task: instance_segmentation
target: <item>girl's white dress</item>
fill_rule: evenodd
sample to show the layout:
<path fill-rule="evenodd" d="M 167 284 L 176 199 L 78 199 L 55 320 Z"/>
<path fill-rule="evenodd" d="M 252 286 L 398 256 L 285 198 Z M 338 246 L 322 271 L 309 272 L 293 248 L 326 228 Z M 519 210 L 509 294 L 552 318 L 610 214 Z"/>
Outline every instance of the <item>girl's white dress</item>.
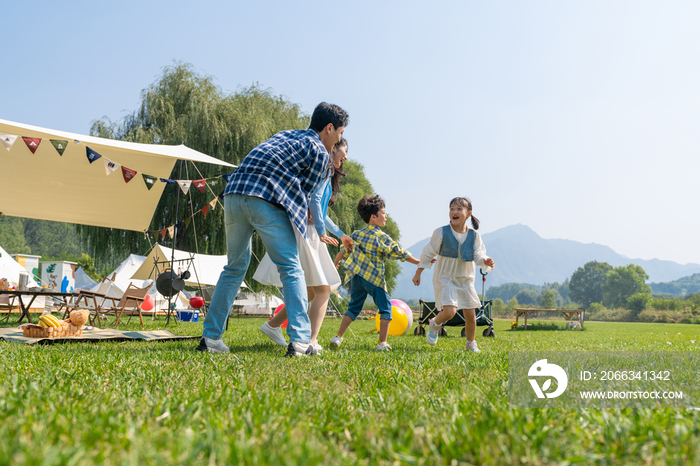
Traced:
<path fill-rule="evenodd" d="M 306 285 L 310 287 L 329 285 L 332 290 L 337 289 L 341 283 L 340 277 L 328 252 L 326 244 L 321 242 L 316 229 L 309 225 L 306 239 L 294 228 L 301 266 L 304 272 Z M 266 253 L 253 276 L 255 280 L 263 284 L 282 287 L 281 279 L 277 267 Z"/>
<path fill-rule="evenodd" d="M 439 253 L 442 243 L 443 231 L 442 227 L 434 231 L 430 241 L 423 249 L 418 267 L 428 269 L 432 268 L 431 260 L 437 256 L 437 260 L 434 265 L 433 276 L 433 286 L 437 310 L 441 310 L 446 305 L 455 306 L 459 309 L 470 309 L 479 308 L 481 303 L 474 286 L 475 272 L 475 265 L 479 266 L 486 272 L 490 272 L 492 268 L 484 265 L 484 260 L 488 258 L 484 245 L 478 232 L 475 231 L 476 235 L 474 245 L 474 260 L 466 262 L 461 259 L 461 243 L 466 239 L 467 233 L 461 234 L 450 228 L 460 246 L 458 258 L 440 257 Z"/>

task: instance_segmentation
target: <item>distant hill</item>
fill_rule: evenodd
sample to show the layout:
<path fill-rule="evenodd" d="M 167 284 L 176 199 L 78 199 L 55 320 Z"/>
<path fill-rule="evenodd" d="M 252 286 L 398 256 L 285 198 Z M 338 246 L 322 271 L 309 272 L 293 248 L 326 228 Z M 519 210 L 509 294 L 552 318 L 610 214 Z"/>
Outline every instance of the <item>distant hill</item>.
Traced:
<path fill-rule="evenodd" d="M 700 292 L 700 273 L 696 273 L 691 276 L 687 276 L 670 282 L 662 283 L 650 283 L 653 293 L 658 294 L 685 295 Z"/>
<path fill-rule="evenodd" d="M 607 263 L 613 266 L 632 264 L 641 266 L 650 277 L 649 282 L 668 282 L 700 272 L 700 264 L 679 264 L 671 261 L 632 259 L 617 253 L 609 247 L 593 243 L 586 244 L 571 240 L 557 239 L 544 239 L 526 225 L 516 224 L 482 235 L 488 254 L 496 260 L 496 269 L 487 276 L 486 288 L 506 283 L 524 283 L 539 285 L 546 283 L 561 282 L 570 277 L 576 269 L 593 260 Z M 415 287 L 411 281 L 416 269 L 415 265 L 403 263 L 394 297 L 409 299 L 416 298 L 433 299 L 431 270 L 423 271 L 421 287 Z M 423 248 L 430 238 L 425 238 L 407 249 L 415 256 L 419 256 Z M 476 285 L 477 291 L 481 293 L 481 284 L 478 278 Z"/>

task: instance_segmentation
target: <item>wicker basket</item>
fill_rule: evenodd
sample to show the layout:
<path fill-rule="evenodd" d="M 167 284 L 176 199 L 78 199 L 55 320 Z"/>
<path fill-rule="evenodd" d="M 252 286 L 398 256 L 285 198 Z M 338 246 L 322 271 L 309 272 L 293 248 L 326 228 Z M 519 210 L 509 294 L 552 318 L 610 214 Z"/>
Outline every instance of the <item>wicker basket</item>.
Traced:
<path fill-rule="evenodd" d="M 58 338 L 78 336 L 82 336 L 83 332 L 83 326 L 76 326 L 68 323 L 64 323 L 59 327 L 43 327 L 35 325 L 31 325 L 23 328 L 23 336 L 30 338 Z"/>

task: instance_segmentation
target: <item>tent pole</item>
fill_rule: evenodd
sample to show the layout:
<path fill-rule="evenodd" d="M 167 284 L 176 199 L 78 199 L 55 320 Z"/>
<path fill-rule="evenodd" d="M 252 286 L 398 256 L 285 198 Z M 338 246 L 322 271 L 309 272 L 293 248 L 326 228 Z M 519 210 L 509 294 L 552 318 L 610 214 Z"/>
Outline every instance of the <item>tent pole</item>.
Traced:
<path fill-rule="evenodd" d="M 179 207 L 180 187 L 178 183 L 176 202 L 175 223 L 172 241 L 173 241 L 172 248 L 172 253 L 170 265 L 171 267 L 171 272 L 174 272 L 174 258 L 176 245 L 177 229 L 177 224 L 179 213 Z M 166 323 L 166 328 L 168 324 L 169 324 L 172 310 L 171 307 L 172 307 L 171 300 L 172 302 L 173 284 L 173 280 L 170 280 L 170 292 L 168 298 L 168 311 Z M 182 160 L 180 160 L 179 173 L 179 179 L 182 179 Z"/>

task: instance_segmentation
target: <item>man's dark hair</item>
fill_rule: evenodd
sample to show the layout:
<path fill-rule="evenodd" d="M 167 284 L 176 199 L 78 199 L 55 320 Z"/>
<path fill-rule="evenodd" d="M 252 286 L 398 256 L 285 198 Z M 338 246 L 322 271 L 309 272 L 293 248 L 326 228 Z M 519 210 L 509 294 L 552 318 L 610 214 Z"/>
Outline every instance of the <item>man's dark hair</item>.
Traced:
<path fill-rule="evenodd" d="M 359 202 L 357 208 L 359 214 L 362 219 L 365 223 L 369 224 L 372 215 L 377 215 L 380 209 L 385 208 L 385 202 L 380 196 L 376 195 L 372 196 L 366 194 Z"/>
<path fill-rule="evenodd" d="M 319 133 L 331 122 L 336 129 L 342 126 L 345 127 L 348 125 L 348 116 L 347 112 L 337 105 L 320 102 L 314 110 L 309 127 Z"/>

